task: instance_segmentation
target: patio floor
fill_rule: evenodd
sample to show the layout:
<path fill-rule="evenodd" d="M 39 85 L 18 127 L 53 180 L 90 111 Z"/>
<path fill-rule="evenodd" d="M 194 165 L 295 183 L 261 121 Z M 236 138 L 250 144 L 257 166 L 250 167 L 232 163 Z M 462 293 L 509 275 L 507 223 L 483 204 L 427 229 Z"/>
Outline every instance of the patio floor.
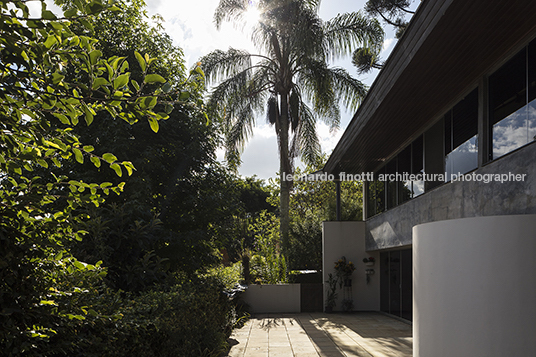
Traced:
<path fill-rule="evenodd" d="M 347 314 L 334 314 L 314 313 L 257 315 L 252 317 L 243 327 L 234 331 L 230 338 L 231 347 L 227 357 L 255 357 L 259 356 L 280 357 L 292 356 L 297 357 L 311 357 L 324 356 L 329 357 L 352 356 L 383 357 L 412 357 L 412 325 L 379 313 L 371 312 L 358 312 Z"/>

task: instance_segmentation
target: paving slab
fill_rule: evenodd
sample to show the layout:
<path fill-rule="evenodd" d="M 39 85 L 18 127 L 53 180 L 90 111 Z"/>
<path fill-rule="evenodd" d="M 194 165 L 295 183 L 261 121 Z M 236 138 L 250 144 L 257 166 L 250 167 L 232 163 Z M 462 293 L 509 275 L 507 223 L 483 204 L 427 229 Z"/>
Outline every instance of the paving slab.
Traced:
<path fill-rule="evenodd" d="M 375 312 L 357 312 L 355 313 L 335 313 L 331 314 L 317 313 L 255 315 L 241 328 L 234 331 L 230 338 L 231 347 L 228 353 L 223 355 L 229 357 L 317 357 L 321 356 L 332 357 L 412 357 L 412 324 Z"/>

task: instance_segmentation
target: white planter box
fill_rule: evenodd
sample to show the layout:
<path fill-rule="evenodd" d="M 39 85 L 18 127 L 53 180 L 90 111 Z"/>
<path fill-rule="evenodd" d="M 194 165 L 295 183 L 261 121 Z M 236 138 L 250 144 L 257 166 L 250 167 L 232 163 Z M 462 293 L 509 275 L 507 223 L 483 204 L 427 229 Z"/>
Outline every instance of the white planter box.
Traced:
<path fill-rule="evenodd" d="M 300 301 L 301 297 L 300 290 L 300 284 L 267 284 L 265 285 L 249 285 L 248 289 L 242 295 L 243 299 L 249 306 L 248 310 L 252 313 L 299 313 L 301 309 L 301 305 Z"/>

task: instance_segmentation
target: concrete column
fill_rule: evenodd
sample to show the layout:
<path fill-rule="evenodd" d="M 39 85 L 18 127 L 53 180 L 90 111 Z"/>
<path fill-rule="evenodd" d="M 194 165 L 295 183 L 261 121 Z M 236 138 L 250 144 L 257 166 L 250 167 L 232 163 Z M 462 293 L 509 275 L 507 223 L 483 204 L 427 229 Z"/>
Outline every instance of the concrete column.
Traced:
<path fill-rule="evenodd" d="M 536 348 L 536 215 L 478 217 L 435 222 L 418 225 L 413 228 L 413 297 L 414 357 L 469 357 L 480 356 L 493 357 L 533 355 Z"/>

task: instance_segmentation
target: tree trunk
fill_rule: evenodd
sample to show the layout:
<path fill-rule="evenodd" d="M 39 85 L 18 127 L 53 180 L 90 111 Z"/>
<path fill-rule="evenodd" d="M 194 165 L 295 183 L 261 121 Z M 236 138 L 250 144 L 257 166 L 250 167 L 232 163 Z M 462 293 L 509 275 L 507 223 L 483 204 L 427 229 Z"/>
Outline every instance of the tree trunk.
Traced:
<path fill-rule="evenodd" d="M 293 174 L 290 163 L 289 156 L 289 128 L 288 105 L 288 95 L 282 93 L 281 98 L 281 105 L 280 128 L 278 135 L 280 150 L 280 230 L 283 255 L 287 256 L 289 241 L 289 227 L 290 219 L 289 214 L 290 194 L 290 190 L 292 186 L 292 180 L 291 178 Z"/>

